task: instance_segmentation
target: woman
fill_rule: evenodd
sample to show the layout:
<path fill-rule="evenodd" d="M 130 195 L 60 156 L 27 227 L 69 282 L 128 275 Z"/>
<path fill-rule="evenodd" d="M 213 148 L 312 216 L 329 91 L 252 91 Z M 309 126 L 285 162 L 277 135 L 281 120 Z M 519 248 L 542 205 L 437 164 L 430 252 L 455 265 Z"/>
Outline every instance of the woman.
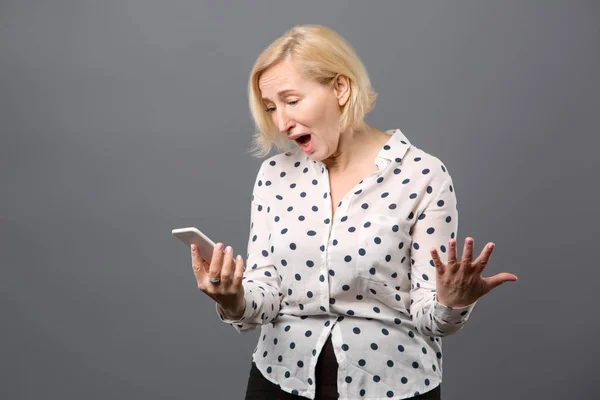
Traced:
<path fill-rule="evenodd" d="M 218 316 L 241 332 L 261 327 L 261 333 L 254 355 L 245 399 L 292 399 L 301 397 L 323 399 L 391 398 L 440 399 L 442 375 L 442 337 L 462 329 L 478 299 L 499 284 L 518 279 L 507 272 L 483 279 L 481 274 L 494 250 L 491 242 L 473 262 L 474 241 L 467 237 L 459 263 L 456 251 L 457 210 L 451 175 L 439 159 L 412 145 L 400 130 L 381 131 L 364 123 L 364 116 L 373 108 L 375 97 L 365 68 L 349 44 L 335 32 L 320 25 L 295 26 L 269 46 L 257 59 L 249 80 L 250 109 L 258 128 L 254 145 L 264 157 L 274 145 L 284 151 L 262 162 L 253 190 L 249 239 L 246 266 L 240 256 L 234 261 L 231 246 L 216 245 L 210 266 L 192 249 L 192 260 L 199 288 L 216 301 Z"/>

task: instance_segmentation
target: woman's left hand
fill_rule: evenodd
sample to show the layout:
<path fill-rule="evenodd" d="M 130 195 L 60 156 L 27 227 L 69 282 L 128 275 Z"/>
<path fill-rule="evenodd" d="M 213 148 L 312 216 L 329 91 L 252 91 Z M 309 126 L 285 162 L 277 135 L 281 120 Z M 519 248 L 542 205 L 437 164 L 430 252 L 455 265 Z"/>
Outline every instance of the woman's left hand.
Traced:
<path fill-rule="evenodd" d="M 489 260 L 494 248 L 494 243 L 488 243 L 477 259 L 473 262 L 474 242 L 472 238 L 466 237 L 461 261 L 457 262 L 456 245 L 456 240 L 450 238 L 449 242 L 448 265 L 442 262 L 435 248 L 430 250 L 436 269 L 437 297 L 438 303 L 455 308 L 463 307 L 471 304 L 501 284 L 508 281 L 516 281 L 517 277 L 513 274 L 504 272 L 484 279 L 481 275 Z"/>

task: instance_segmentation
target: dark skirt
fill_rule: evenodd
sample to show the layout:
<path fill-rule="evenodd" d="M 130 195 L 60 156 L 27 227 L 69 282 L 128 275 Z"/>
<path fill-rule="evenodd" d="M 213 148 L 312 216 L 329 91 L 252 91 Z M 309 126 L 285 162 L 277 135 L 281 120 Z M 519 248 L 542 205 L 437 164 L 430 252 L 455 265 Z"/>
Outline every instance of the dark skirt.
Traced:
<path fill-rule="evenodd" d="M 337 372 L 338 366 L 330 336 L 326 342 L 319 356 L 315 370 L 316 400 L 338 400 L 337 381 Z M 249 376 L 245 400 L 297 400 L 303 398 L 302 396 L 294 395 L 284 391 L 277 385 L 267 380 L 257 368 L 253 361 Z M 441 385 L 438 386 L 429 392 L 410 398 L 416 400 L 441 400 Z"/>

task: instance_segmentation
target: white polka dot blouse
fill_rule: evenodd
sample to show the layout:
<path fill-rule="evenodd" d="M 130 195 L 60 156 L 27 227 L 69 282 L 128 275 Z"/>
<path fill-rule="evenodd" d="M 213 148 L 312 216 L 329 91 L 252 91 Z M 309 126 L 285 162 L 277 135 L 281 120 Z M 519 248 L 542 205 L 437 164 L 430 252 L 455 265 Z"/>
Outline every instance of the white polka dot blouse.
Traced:
<path fill-rule="evenodd" d="M 300 149 L 275 155 L 263 161 L 256 178 L 251 203 L 250 231 L 243 283 L 246 302 L 245 313 L 240 320 L 228 319 L 217 304 L 216 309 L 221 321 L 231 324 L 239 333 L 260 327 L 261 333 L 253 355 L 254 362 L 266 379 L 280 386 L 282 390 L 311 399 L 315 397 L 315 367 L 321 350 L 330 334 L 339 367 L 337 384 L 340 399 L 404 399 L 432 390 L 442 381 L 442 337 L 457 332 L 463 327 L 476 303 L 460 308 L 447 307 L 436 300 L 436 273 L 429 249 L 436 247 L 443 262 L 447 263 L 447 241 L 457 235 L 457 203 L 451 175 L 439 159 L 414 146 L 399 129 L 387 131 L 390 137 L 375 159 L 378 170 L 361 181 L 343 197 L 332 216 L 328 170 L 322 162 L 312 160 Z"/>

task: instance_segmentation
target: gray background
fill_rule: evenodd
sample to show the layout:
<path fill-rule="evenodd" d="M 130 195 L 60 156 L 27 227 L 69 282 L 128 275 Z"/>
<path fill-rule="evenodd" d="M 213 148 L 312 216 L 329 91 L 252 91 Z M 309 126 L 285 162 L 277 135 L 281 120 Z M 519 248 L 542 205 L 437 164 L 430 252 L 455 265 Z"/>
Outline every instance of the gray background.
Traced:
<path fill-rule="evenodd" d="M 172 228 L 195 225 L 245 255 L 249 225 L 250 194 L 260 160 L 248 156 L 253 127 L 247 104 L 246 83 L 254 59 L 268 44 L 294 24 L 319 23 L 335 29 L 353 45 L 366 65 L 380 99 L 367 121 L 381 130 L 400 128 L 415 145 L 443 160 L 453 177 L 459 206 L 459 244 L 472 235 L 477 255 L 489 240 L 498 245 L 484 276 L 508 270 L 520 277 L 481 299 L 464 330 L 445 339 L 443 399 L 591 399 L 598 388 L 598 278 L 599 173 L 600 5 L 598 1 L 517 1 L 311 2 L 123 1 L 1 1 L 0 6 L 0 303 L 2 319 L 0 334 L 0 399 L 241 399 L 259 331 L 241 335 L 218 320 L 212 301 L 197 289 L 187 248 L 169 234 Z"/>

